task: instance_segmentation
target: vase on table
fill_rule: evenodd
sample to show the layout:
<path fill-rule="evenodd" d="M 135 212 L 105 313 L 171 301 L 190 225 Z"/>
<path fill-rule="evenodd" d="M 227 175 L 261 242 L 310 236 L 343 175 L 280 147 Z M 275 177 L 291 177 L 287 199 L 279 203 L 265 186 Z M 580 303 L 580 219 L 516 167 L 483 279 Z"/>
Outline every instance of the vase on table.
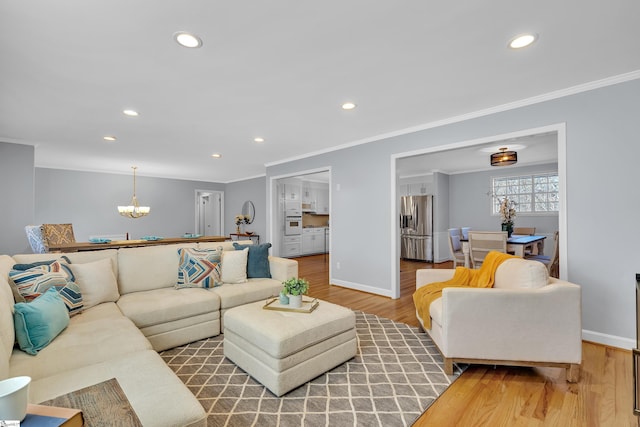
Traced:
<path fill-rule="evenodd" d="M 237 224 L 236 227 L 236 234 L 241 234 L 241 229 L 240 224 Z"/>
<path fill-rule="evenodd" d="M 289 299 L 289 306 L 292 308 L 298 308 L 302 307 L 302 295 L 288 295 Z"/>
<path fill-rule="evenodd" d="M 502 231 L 507 231 L 509 239 L 512 235 L 513 231 L 513 223 L 502 223 Z"/>

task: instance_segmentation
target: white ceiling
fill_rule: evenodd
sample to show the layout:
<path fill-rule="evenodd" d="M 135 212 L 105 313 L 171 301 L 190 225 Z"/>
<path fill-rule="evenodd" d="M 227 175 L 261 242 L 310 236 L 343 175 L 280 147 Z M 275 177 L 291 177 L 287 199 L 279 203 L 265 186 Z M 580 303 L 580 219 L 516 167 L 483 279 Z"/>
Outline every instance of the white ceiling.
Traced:
<path fill-rule="evenodd" d="M 129 174 L 133 164 L 141 175 L 224 182 L 265 174 L 264 165 L 366 140 L 389 133 L 629 72 L 640 70 L 640 3 L 636 0 L 576 0 L 527 2 L 515 0 L 431 2 L 273 0 L 268 2 L 193 0 L 188 1 L 0 0 L 0 141 L 36 145 L 36 166 Z M 175 44 L 171 35 L 180 30 L 194 32 L 205 42 L 201 49 L 187 49 Z M 510 38 L 526 31 L 539 33 L 538 42 L 518 52 L 506 47 Z M 342 111 L 339 106 L 349 99 L 359 106 L 353 111 Z M 138 110 L 141 116 L 131 119 L 120 112 L 127 107 Z M 116 135 L 116 142 L 103 141 L 104 135 Z M 257 135 L 266 138 L 263 144 L 252 142 Z M 215 151 L 223 154 L 221 159 L 210 158 Z"/>
<path fill-rule="evenodd" d="M 558 144 L 556 131 L 545 133 L 504 140 L 463 148 L 442 151 L 398 159 L 396 169 L 400 178 L 405 178 L 427 174 L 435 171 L 450 174 L 466 173 L 494 169 L 498 168 L 490 166 L 490 154 L 498 152 L 500 148 L 516 151 L 518 160 L 515 165 L 499 168 L 504 169 L 530 165 L 554 163 L 558 161 Z"/>

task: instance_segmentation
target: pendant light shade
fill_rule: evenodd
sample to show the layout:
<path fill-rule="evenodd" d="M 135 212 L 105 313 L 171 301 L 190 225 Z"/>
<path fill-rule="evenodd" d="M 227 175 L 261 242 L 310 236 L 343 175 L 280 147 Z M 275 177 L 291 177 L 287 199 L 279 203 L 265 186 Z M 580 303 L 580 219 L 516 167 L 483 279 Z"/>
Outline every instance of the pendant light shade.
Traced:
<path fill-rule="evenodd" d="M 126 206 L 118 206 L 118 211 L 120 215 L 130 218 L 134 219 L 142 217 L 148 215 L 150 212 L 150 207 L 146 206 L 139 206 L 136 196 L 136 171 L 137 167 L 132 167 L 133 171 L 133 195 L 131 200 L 131 204 Z"/>
<path fill-rule="evenodd" d="M 517 163 L 517 151 L 508 151 L 507 147 L 503 147 L 499 149 L 499 152 L 491 154 L 490 159 L 491 166 L 505 166 L 512 165 Z"/>

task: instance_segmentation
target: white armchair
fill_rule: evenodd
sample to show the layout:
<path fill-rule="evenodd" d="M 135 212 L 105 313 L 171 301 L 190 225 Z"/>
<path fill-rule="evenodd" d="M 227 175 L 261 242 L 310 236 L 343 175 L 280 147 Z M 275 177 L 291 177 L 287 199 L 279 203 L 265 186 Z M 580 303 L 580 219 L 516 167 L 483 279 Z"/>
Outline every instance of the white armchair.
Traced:
<path fill-rule="evenodd" d="M 505 261 L 496 269 L 494 288 L 445 288 L 440 297 L 430 305 L 431 329 L 425 329 L 437 346 L 445 359 L 445 373 L 452 374 L 454 362 L 477 364 L 562 367 L 567 369 L 567 382 L 577 382 L 582 357 L 581 316 L 581 290 L 578 285 L 549 277 L 544 264 L 517 258 Z M 423 269 L 416 272 L 416 289 L 434 282 L 442 282 L 452 278 L 455 270 L 439 269 Z M 425 325 L 417 314 L 420 324 Z"/>

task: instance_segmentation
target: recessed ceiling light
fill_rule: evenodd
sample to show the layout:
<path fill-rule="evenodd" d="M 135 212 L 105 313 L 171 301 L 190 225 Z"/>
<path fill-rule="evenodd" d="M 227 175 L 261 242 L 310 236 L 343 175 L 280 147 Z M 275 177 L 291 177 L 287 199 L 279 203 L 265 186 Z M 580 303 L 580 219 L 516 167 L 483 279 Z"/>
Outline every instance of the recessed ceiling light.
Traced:
<path fill-rule="evenodd" d="M 342 105 L 342 109 L 347 110 L 351 110 L 355 108 L 356 106 L 356 104 L 352 102 L 347 102 L 343 104 Z"/>
<path fill-rule="evenodd" d="M 516 49 L 523 48 L 530 45 L 537 40 L 537 34 L 523 34 L 512 39 L 509 43 L 509 48 Z"/>
<path fill-rule="evenodd" d="M 123 113 L 128 116 L 134 117 L 139 116 L 139 113 L 137 111 L 130 109 L 126 109 L 122 111 L 124 112 Z"/>
<path fill-rule="evenodd" d="M 264 138 L 260 137 L 256 137 L 255 139 L 254 137 L 254 142 L 259 143 L 261 143 L 265 141 Z"/>
<path fill-rule="evenodd" d="M 203 43 L 201 39 L 194 35 L 187 32 L 177 32 L 174 34 L 174 38 L 177 42 L 179 44 L 184 47 L 191 48 L 197 48 L 201 47 Z"/>
<path fill-rule="evenodd" d="M 115 141 L 117 138 L 114 136 L 104 136 L 103 139 L 107 141 Z"/>
<path fill-rule="evenodd" d="M 218 153 L 215 153 L 211 155 L 211 157 L 216 158 L 221 158 L 222 156 L 222 155 Z"/>

